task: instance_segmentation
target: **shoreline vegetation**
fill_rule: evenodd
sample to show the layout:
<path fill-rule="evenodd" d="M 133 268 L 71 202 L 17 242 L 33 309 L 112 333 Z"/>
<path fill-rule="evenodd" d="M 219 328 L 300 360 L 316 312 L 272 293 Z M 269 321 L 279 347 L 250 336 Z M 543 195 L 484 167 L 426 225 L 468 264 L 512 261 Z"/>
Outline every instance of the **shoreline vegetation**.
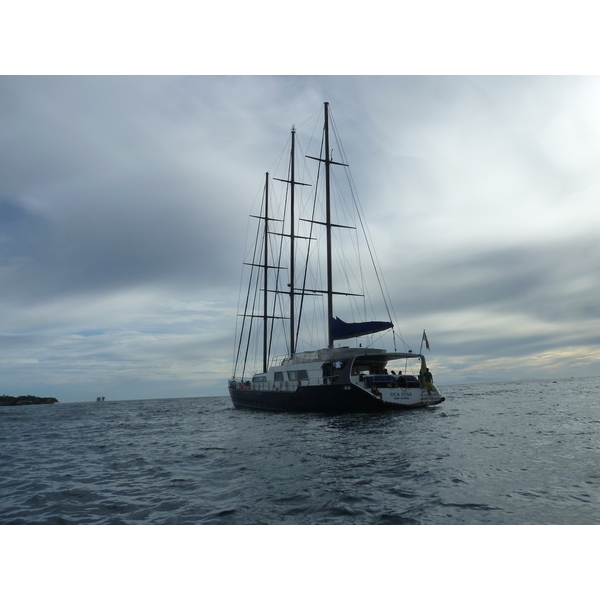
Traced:
<path fill-rule="evenodd" d="M 48 397 L 43 398 L 29 395 L 16 397 L 5 395 L 0 395 L 0 406 L 14 406 L 38 404 L 49 404 L 60 403 L 56 398 Z"/>

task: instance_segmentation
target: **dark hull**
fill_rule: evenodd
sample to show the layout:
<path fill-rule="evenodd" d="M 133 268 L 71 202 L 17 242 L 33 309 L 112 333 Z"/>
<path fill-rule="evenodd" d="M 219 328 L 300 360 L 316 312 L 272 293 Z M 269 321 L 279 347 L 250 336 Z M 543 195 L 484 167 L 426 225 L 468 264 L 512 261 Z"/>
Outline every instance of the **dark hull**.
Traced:
<path fill-rule="evenodd" d="M 354 385 L 321 385 L 300 387 L 294 392 L 268 391 L 229 389 L 230 395 L 235 408 L 241 408 L 285 412 L 349 413 L 370 412 L 379 412 L 395 410 L 404 410 L 428 406 L 440 403 L 443 399 L 434 403 L 421 403 L 414 405 L 403 405 L 395 403 L 385 402 L 375 397 L 369 392 Z"/>

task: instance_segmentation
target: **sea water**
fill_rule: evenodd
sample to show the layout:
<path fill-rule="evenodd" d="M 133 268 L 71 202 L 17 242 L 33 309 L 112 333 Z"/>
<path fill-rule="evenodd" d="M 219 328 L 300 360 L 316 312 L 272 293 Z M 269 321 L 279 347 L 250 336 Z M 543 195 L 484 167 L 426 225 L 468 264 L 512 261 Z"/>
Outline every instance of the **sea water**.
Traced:
<path fill-rule="evenodd" d="M 379 414 L 328 415 L 268 413 L 234 409 L 228 397 L 65 403 L 53 405 L 0 407 L 0 524 L 423 524 L 600 524 L 600 378 L 588 378 L 442 386 L 447 402 L 427 409 Z"/>

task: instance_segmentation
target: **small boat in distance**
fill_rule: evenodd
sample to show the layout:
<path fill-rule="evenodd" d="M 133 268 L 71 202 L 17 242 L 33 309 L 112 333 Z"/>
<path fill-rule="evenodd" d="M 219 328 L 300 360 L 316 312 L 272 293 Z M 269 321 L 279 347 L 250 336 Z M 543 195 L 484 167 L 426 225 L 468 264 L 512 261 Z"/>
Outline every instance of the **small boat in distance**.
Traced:
<path fill-rule="evenodd" d="M 250 271 L 241 299 L 234 354 L 234 370 L 228 386 L 234 407 L 275 411 L 344 413 L 393 410 L 432 406 L 445 401 L 431 380 L 423 353 L 414 353 L 405 345 L 405 351 L 387 351 L 374 346 L 382 336 L 391 334 L 395 348 L 399 337 L 395 332 L 382 278 L 377 269 L 373 250 L 328 103 L 324 103 L 322 136 L 316 156 L 305 155 L 316 167 L 316 173 L 310 177 L 308 169 L 302 170 L 302 182 L 296 176 L 296 129 L 291 130 L 289 161 L 284 177 L 271 179 L 267 172 L 259 215 L 253 215 L 259 224 L 252 248 L 244 263 Z M 366 320 L 366 313 L 373 304 L 369 290 L 377 284 L 384 299 L 377 307 L 388 312 L 388 320 Z M 376 276 L 365 282 L 361 250 L 371 259 Z M 273 203 L 273 180 L 284 185 L 280 203 Z M 333 167 L 346 169 L 346 181 L 336 179 Z M 357 338 L 356 346 L 340 346 L 339 341 Z M 336 139 L 336 161 L 330 145 L 330 131 Z M 342 189 L 349 189 L 350 201 L 344 205 Z M 346 250 L 351 241 L 356 244 L 353 252 Z"/>

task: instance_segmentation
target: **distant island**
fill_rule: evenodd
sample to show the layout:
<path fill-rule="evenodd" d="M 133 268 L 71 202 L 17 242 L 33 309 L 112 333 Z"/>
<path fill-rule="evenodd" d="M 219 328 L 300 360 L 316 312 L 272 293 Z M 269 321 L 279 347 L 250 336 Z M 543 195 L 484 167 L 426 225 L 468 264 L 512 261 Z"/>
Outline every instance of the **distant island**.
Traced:
<path fill-rule="evenodd" d="M 16 397 L 6 395 L 2 395 L 0 398 L 0 406 L 18 406 L 22 405 L 43 404 L 50 404 L 59 403 L 59 401 L 55 398 L 48 397 L 44 398 L 29 395 Z"/>

